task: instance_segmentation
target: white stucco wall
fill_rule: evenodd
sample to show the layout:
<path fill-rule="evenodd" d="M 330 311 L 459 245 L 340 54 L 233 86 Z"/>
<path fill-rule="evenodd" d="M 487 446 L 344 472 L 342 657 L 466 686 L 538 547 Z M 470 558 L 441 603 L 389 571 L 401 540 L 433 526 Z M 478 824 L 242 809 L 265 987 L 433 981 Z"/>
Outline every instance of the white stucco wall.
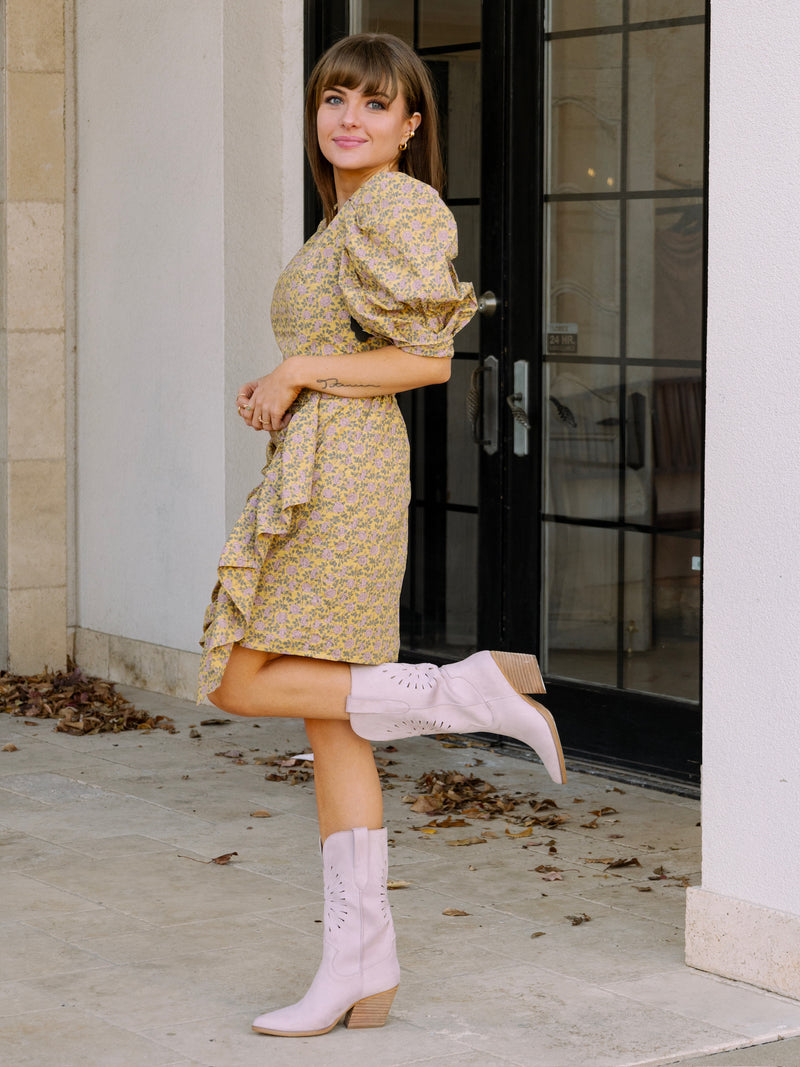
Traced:
<path fill-rule="evenodd" d="M 301 241 L 302 1 L 150 0 L 125 5 L 109 0 L 78 0 L 76 44 L 78 58 L 77 363 L 76 620 L 78 628 L 194 652 L 225 532 L 263 465 L 264 440 L 240 426 L 233 401 L 239 383 L 268 369 L 277 358 L 267 320 L 271 290 L 280 266 Z"/>
<path fill-rule="evenodd" d="M 800 253 L 797 235 L 800 71 L 800 28 L 795 1 L 729 0 L 712 6 L 707 440 L 705 493 L 703 843 L 702 888 L 689 891 L 687 910 L 687 960 L 695 965 L 800 997 L 800 654 L 800 568 L 797 561 L 800 520 L 800 433 L 796 409 L 800 390 L 800 304 L 797 299 Z"/>
<path fill-rule="evenodd" d="M 797 236 L 800 69 L 800 25 L 794 0 L 773 3 L 733 0 L 712 6 L 711 116 L 705 586 L 704 591 L 704 887 L 800 914 L 800 623 L 800 436 L 797 407 L 800 394 L 800 243 Z"/>

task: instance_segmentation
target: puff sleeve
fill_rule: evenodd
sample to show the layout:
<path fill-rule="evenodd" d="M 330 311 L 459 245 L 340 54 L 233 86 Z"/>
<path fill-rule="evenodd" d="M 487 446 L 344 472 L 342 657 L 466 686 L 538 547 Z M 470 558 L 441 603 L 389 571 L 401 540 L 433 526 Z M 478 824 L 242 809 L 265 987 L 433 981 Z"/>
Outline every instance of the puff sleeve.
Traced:
<path fill-rule="evenodd" d="M 338 281 L 348 311 L 366 333 L 413 354 L 438 357 L 453 356 L 453 335 L 467 324 L 477 309 L 472 284 L 459 282 L 452 261 L 457 256 L 457 232 L 454 217 L 433 188 L 398 171 L 374 175 L 345 205 L 339 219 L 344 231 Z"/>

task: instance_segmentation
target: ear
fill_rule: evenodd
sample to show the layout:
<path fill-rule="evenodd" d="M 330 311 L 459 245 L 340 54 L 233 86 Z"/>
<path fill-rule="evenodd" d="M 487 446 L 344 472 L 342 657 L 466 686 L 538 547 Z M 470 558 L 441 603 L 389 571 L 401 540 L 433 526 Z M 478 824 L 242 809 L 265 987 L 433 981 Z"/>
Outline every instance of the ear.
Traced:
<path fill-rule="evenodd" d="M 409 133 L 415 132 L 419 126 L 422 120 L 422 116 L 419 112 L 415 112 L 408 117 L 409 129 Z"/>

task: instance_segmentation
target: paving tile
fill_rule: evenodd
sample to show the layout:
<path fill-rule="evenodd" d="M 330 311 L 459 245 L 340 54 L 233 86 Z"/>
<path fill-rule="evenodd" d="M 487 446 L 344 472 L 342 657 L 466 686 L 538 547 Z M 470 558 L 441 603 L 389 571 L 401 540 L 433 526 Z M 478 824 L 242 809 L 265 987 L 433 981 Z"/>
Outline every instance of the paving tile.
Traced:
<path fill-rule="evenodd" d="M 76 946 L 114 963 L 139 963 L 171 957 L 187 956 L 195 952 L 210 949 L 230 949 L 237 952 L 249 941 L 262 941 L 274 927 L 264 922 L 264 916 L 237 913 L 220 918 L 166 925 L 149 925 L 145 929 L 141 923 L 138 928 L 127 933 L 117 932 L 89 936 L 72 940 Z"/>
<path fill-rule="evenodd" d="M 0 828 L 0 871 L 16 871 L 34 868 L 40 863 L 53 860 L 70 854 L 67 850 L 49 841 L 39 840 L 29 835 L 15 831 Z"/>
<path fill-rule="evenodd" d="M 52 911 L 25 915 L 25 922 L 36 929 L 70 943 L 77 943 L 87 941 L 87 947 L 91 950 L 88 940 L 95 937 L 122 937 L 126 935 L 138 933 L 145 938 L 150 935 L 157 925 L 100 904 L 86 902 L 85 909 L 69 912 Z"/>
<path fill-rule="evenodd" d="M 767 1040 L 785 1034 L 800 1034 L 800 1002 L 775 995 L 767 994 L 748 986 L 687 969 L 666 974 L 658 974 L 632 982 L 603 983 L 604 988 L 641 1004 L 656 1005 L 664 1011 L 671 1011 L 688 1019 L 701 1020 L 743 1036 Z"/>
<path fill-rule="evenodd" d="M 623 1067 L 678 1049 L 705 1047 L 714 1042 L 719 1047 L 728 1047 L 735 1036 L 728 1031 L 640 1004 L 634 1006 L 593 985 L 518 965 L 506 968 L 478 967 L 468 982 L 460 977 L 415 985 L 397 1011 L 401 1017 L 434 1032 L 444 1032 L 475 1049 L 501 1054 L 519 1062 L 545 1064 L 549 1067 L 575 1067 L 588 1062 L 593 1067 Z"/>
<path fill-rule="evenodd" d="M 800 1067 L 800 1038 L 789 1038 L 742 1049 L 695 1058 L 680 1060 L 682 1067 Z"/>
<path fill-rule="evenodd" d="M 26 924 L 19 922 L 5 922 L 0 925 L 0 943 L 2 947 L 0 958 L 0 981 L 21 980 L 46 975 L 66 974 L 76 971 L 107 966 L 107 962 L 95 953 L 66 943 Z"/>
<path fill-rule="evenodd" d="M 385 1027 L 374 1030 L 350 1030 L 340 1025 L 326 1035 L 310 1038 L 285 1039 L 256 1034 L 250 1029 L 253 1016 L 239 1013 L 226 1017 L 199 1020 L 193 1023 L 145 1031 L 148 1037 L 176 1049 L 208 1067 L 262 1067 L 266 1064 L 278 1064 L 282 1067 L 306 1067 L 311 1063 L 322 1062 L 327 1067 L 352 1067 L 352 1063 L 379 1064 L 383 1067 L 399 1067 L 419 1063 L 478 1063 L 473 1050 L 449 1034 L 432 1032 L 390 1015 Z M 515 1062 L 481 1053 L 481 1062 L 491 1065 Z"/>
<path fill-rule="evenodd" d="M 52 1010 L 27 1012 L 12 1019 L 0 1019 L 0 1042 L 3 1048 L 4 1062 L 15 1067 L 42 1067 L 47 1064 L 62 1067 L 139 1067 L 146 1063 L 151 1067 L 163 1067 L 176 1061 L 174 1052 L 152 1040 L 73 1008 L 60 1008 Z"/>
<path fill-rule="evenodd" d="M 61 1003 L 58 991 L 44 992 L 33 991 L 25 981 L 15 980 L 0 983 L 0 1020 L 9 1017 L 14 1019 L 20 1014 L 26 1012 L 55 1009 L 59 1007 Z"/>
<path fill-rule="evenodd" d="M 236 869 L 235 862 L 223 866 L 208 862 L 212 857 L 191 857 L 189 852 L 142 853 L 132 865 L 129 855 L 95 858 L 88 879 L 85 860 L 72 858 L 37 868 L 37 880 L 57 889 L 79 893 L 146 921 L 156 918 L 159 923 L 174 923 L 228 916 L 232 909 L 254 912 L 264 908 L 278 907 L 300 902 L 305 891 L 278 880 Z"/>
<path fill-rule="evenodd" d="M 234 947 L 132 963 L 72 975 L 67 986 L 60 979 L 45 977 L 30 980 L 29 985 L 36 996 L 61 990 L 61 1003 L 114 1023 L 124 1018 L 126 1027 L 136 1032 L 158 1028 L 172 1029 L 176 1025 L 245 1012 L 250 1020 L 272 1004 L 291 1003 L 303 995 L 318 965 L 320 956 L 318 938 L 305 936 L 262 919 L 256 932 Z M 176 1048 L 173 1058 L 191 1053 Z"/>
<path fill-rule="evenodd" d="M 2 899 L 3 919 L 7 921 L 16 920 L 34 921 L 39 917 L 52 914 L 63 915 L 82 911 L 93 904 L 86 896 L 56 888 L 28 875 L 13 873 L 2 873 L 0 877 L 0 901 Z"/>

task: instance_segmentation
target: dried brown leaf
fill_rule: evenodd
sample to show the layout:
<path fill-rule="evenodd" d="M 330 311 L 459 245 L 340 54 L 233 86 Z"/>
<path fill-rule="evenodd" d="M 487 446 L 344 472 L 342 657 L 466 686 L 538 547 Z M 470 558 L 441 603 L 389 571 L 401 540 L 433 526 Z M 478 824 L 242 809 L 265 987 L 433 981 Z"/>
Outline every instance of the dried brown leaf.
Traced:
<path fill-rule="evenodd" d="M 409 887 L 411 883 L 407 881 L 399 880 L 391 880 L 387 882 L 387 889 L 392 890 L 396 890 L 403 889 Z"/>
<path fill-rule="evenodd" d="M 575 926 L 591 921 L 591 917 L 587 913 L 582 913 L 578 915 L 569 915 L 565 917 Z"/>
<path fill-rule="evenodd" d="M 535 932 L 530 935 L 531 939 L 540 938 L 538 937 L 545 936 L 546 932 L 542 931 L 538 931 L 536 932 Z"/>
<path fill-rule="evenodd" d="M 563 874 L 556 872 L 552 872 L 544 875 L 543 876 L 542 880 L 548 881 L 552 881 L 563 880 Z"/>
<path fill-rule="evenodd" d="M 608 863 L 605 868 L 606 870 L 629 867 L 640 867 L 642 866 L 638 859 L 634 857 L 630 857 L 626 858 L 620 858 Z"/>
<path fill-rule="evenodd" d="M 441 913 L 445 916 L 467 916 L 471 913 L 469 913 L 460 909 L 452 908 L 447 908 Z"/>
<path fill-rule="evenodd" d="M 486 843 L 485 838 L 476 836 L 471 837 L 446 841 L 449 846 L 468 846 Z"/>
<path fill-rule="evenodd" d="M 2 746 L 2 751 L 6 752 L 10 752 L 19 751 L 16 745 L 12 743 L 8 743 Z"/>
<path fill-rule="evenodd" d="M 542 864 L 533 869 L 537 872 L 544 873 L 561 872 L 563 869 L 555 866 Z"/>
<path fill-rule="evenodd" d="M 270 818 L 272 814 L 268 811 L 263 809 L 258 809 L 250 813 L 250 817 L 257 818 Z"/>
<path fill-rule="evenodd" d="M 512 838 L 520 838 L 532 836 L 533 830 L 532 826 L 528 826 L 519 832 L 511 832 L 507 826 L 505 829 L 505 834 Z"/>
<path fill-rule="evenodd" d="M 228 865 L 234 856 L 238 856 L 238 852 L 233 852 L 212 858 L 209 862 L 220 865 Z"/>
<path fill-rule="evenodd" d="M 612 807 L 603 807 L 596 810 L 590 810 L 590 814 L 600 817 L 601 816 L 606 816 L 612 814 L 618 814 L 617 810 Z"/>
<path fill-rule="evenodd" d="M 417 813 L 424 814 L 435 812 L 442 808 L 442 801 L 440 797 L 424 794 L 417 797 L 411 805 L 411 810 Z"/>

